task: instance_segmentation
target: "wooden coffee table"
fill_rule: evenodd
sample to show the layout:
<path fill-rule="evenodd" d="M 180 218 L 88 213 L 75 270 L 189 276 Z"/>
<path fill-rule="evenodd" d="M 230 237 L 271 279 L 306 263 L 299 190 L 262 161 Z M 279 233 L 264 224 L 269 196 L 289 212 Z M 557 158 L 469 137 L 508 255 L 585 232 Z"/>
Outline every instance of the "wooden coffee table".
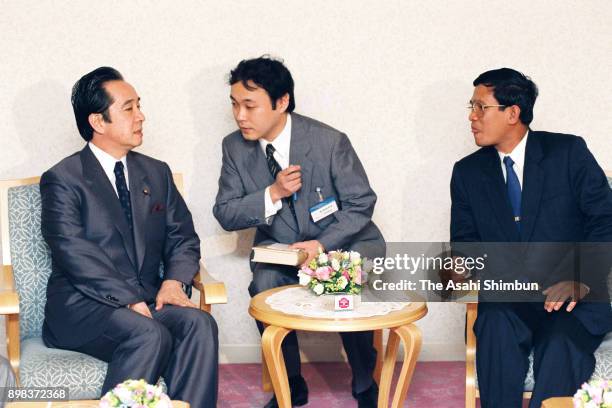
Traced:
<path fill-rule="evenodd" d="M 267 326 L 262 336 L 262 347 L 264 356 L 263 369 L 268 371 L 278 403 L 280 408 L 291 408 L 291 403 L 289 385 L 281 347 L 283 339 L 293 330 L 299 330 L 325 332 L 345 332 L 390 329 L 379 386 L 378 408 L 387 407 L 389 402 L 391 383 L 400 341 L 404 346 L 404 358 L 392 402 L 392 408 L 401 407 L 405 399 L 421 346 L 421 332 L 413 323 L 427 314 L 426 302 L 413 302 L 400 310 L 391 312 L 386 315 L 363 318 L 313 318 L 288 314 L 272 309 L 265 301 L 272 294 L 290 287 L 299 287 L 299 285 L 290 285 L 264 291 L 251 299 L 249 310 L 250 315 Z"/>

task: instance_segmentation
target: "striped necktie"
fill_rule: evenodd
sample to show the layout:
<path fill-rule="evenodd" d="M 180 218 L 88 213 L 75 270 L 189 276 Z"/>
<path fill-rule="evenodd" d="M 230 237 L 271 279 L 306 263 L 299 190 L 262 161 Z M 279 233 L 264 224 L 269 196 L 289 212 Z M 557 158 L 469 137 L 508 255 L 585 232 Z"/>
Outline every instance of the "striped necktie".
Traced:
<path fill-rule="evenodd" d="M 266 147 L 266 158 L 268 167 L 271 174 L 275 180 L 277 175 L 281 170 L 280 166 L 274 157 L 275 148 L 270 142 Z M 297 219 L 293 201 L 290 197 L 285 199 L 290 209 L 295 221 L 297 226 Z"/>

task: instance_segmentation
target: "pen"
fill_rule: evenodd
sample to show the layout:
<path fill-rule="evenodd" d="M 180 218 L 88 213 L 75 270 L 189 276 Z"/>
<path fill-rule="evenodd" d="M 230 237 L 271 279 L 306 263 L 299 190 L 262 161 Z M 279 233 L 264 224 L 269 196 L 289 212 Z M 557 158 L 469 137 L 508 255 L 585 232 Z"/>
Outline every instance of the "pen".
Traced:
<path fill-rule="evenodd" d="M 323 202 L 324 201 L 323 197 L 321 193 L 321 189 L 320 187 L 316 187 L 316 191 L 318 195 L 319 199 L 319 202 Z"/>

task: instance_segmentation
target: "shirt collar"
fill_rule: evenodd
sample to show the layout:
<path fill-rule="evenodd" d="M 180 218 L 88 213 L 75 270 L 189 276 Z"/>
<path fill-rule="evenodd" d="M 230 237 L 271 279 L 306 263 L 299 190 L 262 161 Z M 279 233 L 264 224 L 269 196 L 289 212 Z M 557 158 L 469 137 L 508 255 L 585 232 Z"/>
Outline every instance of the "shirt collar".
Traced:
<path fill-rule="evenodd" d="M 92 152 L 99 162 L 104 170 L 106 174 L 113 174 L 114 172 L 115 163 L 118 161 L 122 162 L 124 167 L 124 171 L 127 172 L 127 168 L 126 155 L 119 159 L 114 158 L 113 156 L 101 149 L 94 144 L 88 141 L 88 145 Z"/>
<path fill-rule="evenodd" d="M 502 163 L 505 156 L 510 156 L 513 162 L 517 165 L 519 169 L 522 169 L 524 165 L 527 139 L 529 135 L 529 130 L 521 140 L 518 145 L 514 148 L 512 152 L 508 154 L 498 151 L 499 156 Z"/>
<path fill-rule="evenodd" d="M 273 142 L 269 142 L 261 137 L 259 140 L 260 145 L 264 152 L 268 144 L 272 144 L 276 152 L 288 160 L 289 158 L 292 125 L 291 114 L 287 114 L 287 117 L 285 126 L 279 135 L 275 139 Z"/>

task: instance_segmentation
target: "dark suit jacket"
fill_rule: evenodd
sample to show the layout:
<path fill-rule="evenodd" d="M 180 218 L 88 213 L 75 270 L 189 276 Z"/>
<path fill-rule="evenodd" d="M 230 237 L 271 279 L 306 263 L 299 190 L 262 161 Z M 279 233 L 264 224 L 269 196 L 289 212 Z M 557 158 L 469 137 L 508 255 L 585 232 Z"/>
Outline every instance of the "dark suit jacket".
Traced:
<path fill-rule="evenodd" d="M 526 147 L 523 180 L 520 234 L 514 222 L 501 167 L 499 155 L 494 147 L 485 147 L 457 162 L 454 167 L 451 184 L 451 242 L 612 242 L 612 193 L 604 173 L 588 149 L 583 139 L 577 136 L 536 131 L 530 131 Z M 612 330 L 612 314 L 609 303 L 581 302 L 573 311 L 592 334 L 601 334 Z"/>
<path fill-rule="evenodd" d="M 165 163 L 135 152 L 129 152 L 127 160 L 134 232 L 130 231 L 118 198 L 102 167 L 87 145 L 83 150 L 68 157 L 43 174 L 40 184 L 42 201 L 42 233 L 51 250 L 53 265 L 48 285 L 43 336 L 47 344 L 65 348 L 78 347 L 101 334 L 107 317 L 117 308 L 142 301 L 153 302 L 161 285 L 160 262 L 164 263 L 164 277 L 190 284 L 199 267 L 200 252 L 199 239 L 194 229 L 191 215 L 173 182 L 171 171 Z"/>
<path fill-rule="evenodd" d="M 301 165 L 302 177 L 302 189 L 297 193 L 298 198 L 294 205 L 299 227 L 295 222 L 287 204 L 274 216 L 265 219 L 264 191 L 274 181 L 267 166 L 266 158 L 258 141 L 246 141 L 238 130 L 223 139 L 223 161 L 216 200 L 213 211 L 216 218 L 225 230 L 235 230 L 256 227 L 255 245 L 277 242 L 288 243 L 316 239 L 328 250 L 343 249 L 354 249 L 369 258 L 385 256 L 385 242 L 378 228 L 371 220 L 377 198 L 370 186 L 364 169 L 347 136 L 323 123 L 292 112 L 292 126 L 290 152 L 290 163 Z M 323 198 L 334 197 L 340 210 L 316 223 L 310 217 L 309 208 L 320 202 L 316 187 L 320 187 Z"/>

